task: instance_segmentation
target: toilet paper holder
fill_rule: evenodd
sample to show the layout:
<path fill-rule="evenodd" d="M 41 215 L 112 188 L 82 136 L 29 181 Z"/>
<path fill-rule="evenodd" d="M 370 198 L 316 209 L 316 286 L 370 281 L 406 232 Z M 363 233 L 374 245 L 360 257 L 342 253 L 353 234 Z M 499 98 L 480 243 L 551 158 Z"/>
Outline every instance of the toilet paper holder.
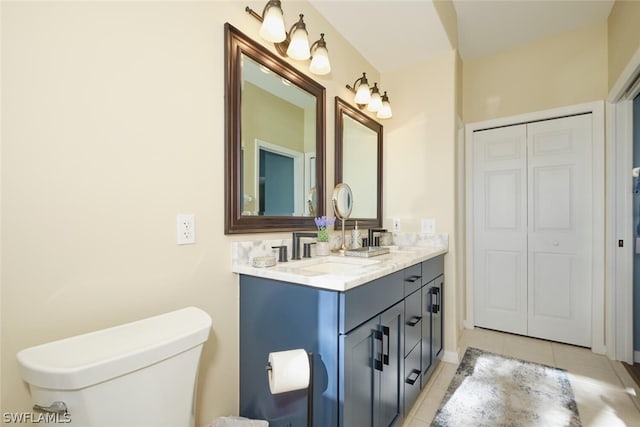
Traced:
<path fill-rule="evenodd" d="M 313 427 L 313 384 L 314 386 L 313 377 L 313 371 L 314 367 L 313 358 L 313 353 L 307 352 L 308 361 L 309 365 L 309 379 L 308 384 L 306 388 L 307 400 L 307 427 Z M 270 362 L 267 362 L 266 371 L 269 372 L 273 369 Z M 302 388 L 294 390 L 289 390 L 292 391 L 302 390 Z"/>

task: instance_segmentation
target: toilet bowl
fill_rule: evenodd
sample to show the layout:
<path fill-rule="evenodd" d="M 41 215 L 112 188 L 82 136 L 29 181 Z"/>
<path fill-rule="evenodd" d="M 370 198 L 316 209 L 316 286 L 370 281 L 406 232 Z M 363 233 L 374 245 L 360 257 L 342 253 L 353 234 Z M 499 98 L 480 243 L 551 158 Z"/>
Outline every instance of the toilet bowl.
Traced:
<path fill-rule="evenodd" d="M 195 394 L 198 365 L 203 344 L 207 339 L 211 328 L 211 317 L 195 306 L 179 310 L 133 322 L 28 348 L 18 352 L 17 357 L 23 379 L 29 384 L 35 411 L 45 411 L 49 421 L 54 416 L 66 425 L 82 427 L 193 427 L 195 422 Z"/>

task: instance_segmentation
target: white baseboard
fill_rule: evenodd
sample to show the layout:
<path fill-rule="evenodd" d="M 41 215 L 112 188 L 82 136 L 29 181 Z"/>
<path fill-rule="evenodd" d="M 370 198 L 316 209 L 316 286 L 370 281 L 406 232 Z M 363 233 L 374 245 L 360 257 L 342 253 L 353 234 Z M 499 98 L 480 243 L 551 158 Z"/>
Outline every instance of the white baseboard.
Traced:
<path fill-rule="evenodd" d="M 458 364 L 460 360 L 459 357 L 459 353 L 456 351 L 445 351 L 443 355 L 442 361 L 445 362 L 454 364 Z"/>
<path fill-rule="evenodd" d="M 634 363 L 640 363 L 640 351 L 634 351 Z"/>

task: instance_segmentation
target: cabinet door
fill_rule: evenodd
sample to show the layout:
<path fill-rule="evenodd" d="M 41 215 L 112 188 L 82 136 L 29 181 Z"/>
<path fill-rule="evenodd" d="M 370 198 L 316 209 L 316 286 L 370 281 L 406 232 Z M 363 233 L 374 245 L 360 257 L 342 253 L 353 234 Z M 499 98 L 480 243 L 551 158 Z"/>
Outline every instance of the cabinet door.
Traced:
<path fill-rule="evenodd" d="M 380 330 L 383 334 L 382 357 L 382 370 L 377 372 L 380 378 L 377 409 L 374 405 L 374 425 L 378 427 L 389 427 L 402 416 L 402 406 L 403 378 L 404 344 L 403 339 L 404 317 L 404 303 L 400 302 L 380 315 Z"/>
<path fill-rule="evenodd" d="M 422 347 L 422 361 L 421 365 L 422 373 L 422 378 L 421 387 L 423 387 L 426 383 L 428 373 L 431 368 L 432 361 L 431 357 L 432 353 L 431 349 L 432 337 L 432 290 L 433 281 L 422 287 L 422 339 L 421 343 Z"/>
<path fill-rule="evenodd" d="M 431 344 L 432 352 L 432 361 L 433 361 L 442 356 L 443 346 L 443 308 L 444 304 L 443 300 L 444 282 L 444 276 L 440 276 L 434 280 L 431 293 L 432 305 L 432 346 Z"/>
<path fill-rule="evenodd" d="M 342 398 L 342 410 L 341 425 L 345 427 L 354 426 L 373 427 L 374 387 L 374 377 L 379 371 L 375 368 L 382 368 L 382 333 L 379 329 L 379 320 L 377 317 L 348 333 L 340 336 L 343 351 Z M 377 377 L 375 383 L 379 387 Z"/>

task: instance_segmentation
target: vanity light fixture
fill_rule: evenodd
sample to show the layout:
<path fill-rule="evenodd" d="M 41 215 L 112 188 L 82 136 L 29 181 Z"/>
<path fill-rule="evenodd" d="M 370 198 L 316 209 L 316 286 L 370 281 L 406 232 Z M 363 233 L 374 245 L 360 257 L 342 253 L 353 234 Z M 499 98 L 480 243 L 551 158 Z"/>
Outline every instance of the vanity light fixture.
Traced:
<path fill-rule="evenodd" d="M 311 55 L 312 59 L 310 65 L 310 71 L 317 75 L 323 75 L 327 74 L 331 71 L 331 67 L 325 40 L 324 39 L 324 33 L 321 33 L 321 38 L 317 41 L 311 46 Z"/>
<path fill-rule="evenodd" d="M 386 90 L 381 97 L 377 83 L 374 83 L 374 87 L 370 88 L 366 77 L 366 73 L 363 72 L 363 75 L 354 82 L 353 87 L 348 84 L 345 87 L 355 93 L 354 98 L 354 102 L 362 109 L 366 107 L 368 111 L 375 113 L 377 118 L 382 119 L 392 118 L 392 114 L 390 102 Z"/>
<path fill-rule="evenodd" d="M 307 29 L 306 31 L 306 26 L 303 20 L 303 14 L 299 14 L 299 20 L 294 24 L 289 32 L 290 36 L 289 44 L 286 52 L 289 57 L 293 59 L 302 61 L 310 58 L 310 49 Z"/>
<path fill-rule="evenodd" d="M 310 47 L 306 25 L 303 19 L 303 14 L 299 14 L 299 20 L 293 25 L 288 33 L 285 30 L 283 14 L 280 0 L 269 0 L 264 9 L 261 16 L 249 7 L 245 7 L 245 11 L 262 23 L 260 30 L 260 36 L 267 41 L 272 42 L 280 55 L 297 60 L 304 61 L 311 58 L 311 63 L 309 69 L 311 73 L 318 75 L 322 75 L 330 73 L 331 69 L 324 33 L 321 33 L 321 38 L 314 42 Z"/>
<path fill-rule="evenodd" d="M 379 90 L 377 86 L 377 83 L 373 83 L 375 84 L 371 90 L 371 97 L 369 102 L 367 105 L 367 109 L 368 111 L 377 113 L 382 107 L 382 99 Z"/>
<path fill-rule="evenodd" d="M 378 110 L 377 114 L 377 118 L 383 119 L 387 119 L 392 117 L 392 112 L 391 107 L 388 96 L 387 97 L 387 92 L 385 91 L 381 98 L 382 100 L 382 107 Z"/>
<path fill-rule="evenodd" d="M 280 0 L 269 0 L 265 6 L 261 15 L 259 15 L 248 7 L 245 10 L 262 22 L 262 23 L 259 33 L 262 38 L 273 43 L 279 43 L 284 41 L 287 36 L 285 29 L 283 13 Z"/>

